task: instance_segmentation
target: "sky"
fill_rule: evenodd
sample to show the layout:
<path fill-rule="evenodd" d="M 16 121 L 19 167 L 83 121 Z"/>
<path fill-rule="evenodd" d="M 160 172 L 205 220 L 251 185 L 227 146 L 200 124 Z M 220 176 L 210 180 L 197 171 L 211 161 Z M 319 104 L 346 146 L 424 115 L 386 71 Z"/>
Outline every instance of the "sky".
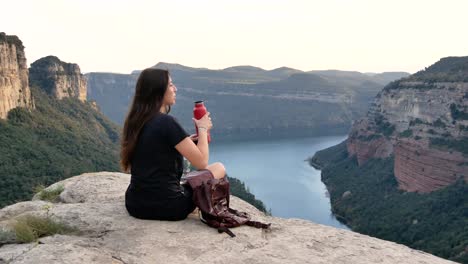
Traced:
<path fill-rule="evenodd" d="M 10 35 L 17 35 L 23 42 L 28 63 L 49 55 L 55 55 L 63 61 L 78 64 L 83 72 L 103 72 L 126 73 L 152 66 L 159 62 L 179 63 L 186 66 L 219 69 L 241 65 L 250 65 L 269 70 L 284 66 L 306 71 L 333 69 L 367 72 L 402 71 L 413 73 L 428 67 L 444 56 L 468 56 L 467 12 L 468 1 L 462 0 L 260 0 L 91 0 L 0 0 L 0 31 Z"/>

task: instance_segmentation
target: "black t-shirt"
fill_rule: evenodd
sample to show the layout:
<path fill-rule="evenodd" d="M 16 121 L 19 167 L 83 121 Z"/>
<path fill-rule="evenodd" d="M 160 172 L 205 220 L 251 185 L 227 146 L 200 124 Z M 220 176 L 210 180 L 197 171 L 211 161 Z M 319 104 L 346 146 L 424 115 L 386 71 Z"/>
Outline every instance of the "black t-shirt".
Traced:
<path fill-rule="evenodd" d="M 162 204 L 168 200 L 183 196 L 180 180 L 183 170 L 183 157 L 174 147 L 189 135 L 186 132 L 177 121 L 174 117 L 166 114 L 158 114 L 147 122 L 142 129 L 139 136 L 135 151 L 130 161 L 131 165 L 131 182 L 126 194 L 126 203 L 131 206 L 150 206 Z"/>

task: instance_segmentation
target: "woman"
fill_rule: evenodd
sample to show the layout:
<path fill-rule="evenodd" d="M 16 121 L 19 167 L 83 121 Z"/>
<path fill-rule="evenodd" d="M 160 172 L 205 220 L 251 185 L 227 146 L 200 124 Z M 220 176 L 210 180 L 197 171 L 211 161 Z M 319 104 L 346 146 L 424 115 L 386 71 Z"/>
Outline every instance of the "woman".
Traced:
<path fill-rule="evenodd" d="M 209 112 L 199 120 L 193 119 L 198 128 L 198 144 L 194 144 L 195 137 L 190 137 L 175 119 L 168 114 L 172 106 L 176 101 L 176 87 L 172 82 L 168 71 L 150 68 L 142 71 L 137 81 L 134 98 L 124 125 L 122 138 L 121 159 L 121 165 L 124 171 L 131 173 L 131 181 L 126 192 L 125 201 L 127 210 L 132 216 L 144 219 L 177 220 L 185 219 L 195 208 L 192 199 L 192 192 L 189 186 L 179 184 L 183 169 L 183 156 L 199 170 L 204 169 L 209 170 L 215 178 L 221 178 L 225 176 L 225 168 L 220 162 L 208 165 L 209 153 L 207 131 L 212 128 L 212 124 Z"/>

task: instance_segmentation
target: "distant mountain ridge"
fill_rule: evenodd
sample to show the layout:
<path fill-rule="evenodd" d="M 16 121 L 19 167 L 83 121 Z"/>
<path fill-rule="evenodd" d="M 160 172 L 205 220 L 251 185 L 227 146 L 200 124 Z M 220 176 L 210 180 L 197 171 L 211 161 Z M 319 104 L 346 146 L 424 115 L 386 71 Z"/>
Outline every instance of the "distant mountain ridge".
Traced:
<path fill-rule="evenodd" d="M 205 68 L 193 68 L 178 64 L 160 62 L 152 67 L 170 70 L 174 82 L 178 88 L 176 105 L 172 108 L 172 114 L 176 116 L 183 125 L 190 130 L 194 126 L 191 118 L 194 101 L 205 100 L 207 107 L 212 114 L 215 125 L 212 137 L 225 139 L 297 136 L 328 134 L 342 134 L 347 132 L 353 120 L 363 115 L 372 98 L 383 88 L 382 78 L 353 73 L 352 77 L 346 77 L 347 72 L 336 71 L 339 75 L 334 77 L 322 72 L 307 72 L 285 67 L 269 70 L 251 66 L 236 66 L 218 70 L 212 70 Z M 135 71 L 130 74 L 88 73 L 88 98 L 97 101 L 103 112 L 116 122 L 122 124 L 134 91 L 134 87 L 139 71 Z"/>

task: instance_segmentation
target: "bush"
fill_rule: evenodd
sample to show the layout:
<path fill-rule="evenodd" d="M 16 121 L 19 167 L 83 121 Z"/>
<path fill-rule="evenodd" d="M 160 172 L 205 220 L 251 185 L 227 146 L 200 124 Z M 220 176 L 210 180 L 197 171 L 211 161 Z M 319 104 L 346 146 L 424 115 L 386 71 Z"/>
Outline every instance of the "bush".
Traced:
<path fill-rule="evenodd" d="M 52 202 L 56 202 L 58 199 L 59 195 L 63 192 L 64 188 L 64 186 L 60 184 L 55 188 L 49 190 L 47 189 L 42 185 L 40 185 L 35 188 L 35 192 L 37 193 L 39 199 L 42 200 Z"/>
<path fill-rule="evenodd" d="M 445 128 L 446 126 L 446 125 L 439 117 L 433 124 L 433 126 L 438 127 Z"/>
<path fill-rule="evenodd" d="M 395 131 L 395 125 L 393 125 L 389 122 L 385 121 L 384 117 L 380 114 L 377 114 L 374 120 L 377 127 L 377 131 L 388 137 L 389 136 Z"/>
<path fill-rule="evenodd" d="M 468 126 L 460 125 L 459 126 L 459 130 L 466 131 L 468 131 Z"/>
<path fill-rule="evenodd" d="M 413 133 L 411 129 L 408 129 L 404 131 L 399 134 L 400 137 L 410 137 L 414 134 Z"/>
<path fill-rule="evenodd" d="M 451 115 L 454 120 L 468 120 L 468 112 L 460 111 L 457 106 L 453 102 L 450 106 Z"/>
<path fill-rule="evenodd" d="M 62 223 L 56 222 L 49 218 L 45 218 L 29 215 L 17 219 L 13 226 L 14 233 L 18 242 L 27 243 L 33 242 L 41 237 L 48 236 L 56 234 L 67 234 L 71 233 L 76 232 L 76 230 Z"/>
<path fill-rule="evenodd" d="M 466 155 L 468 155 L 468 138 L 463 138 L 459 140 L 446 138 L 431 138 L 430 141 L 430 146 L 433 147 L 445 149 L 452 149 L 460 152 Z"/>
<path fill-rule="evenodd" d="M 415 119 L 410 121 L 409 126 L 413 126 L 419 124 L 424 124 L 425 122 L 418 118 Z"/>

